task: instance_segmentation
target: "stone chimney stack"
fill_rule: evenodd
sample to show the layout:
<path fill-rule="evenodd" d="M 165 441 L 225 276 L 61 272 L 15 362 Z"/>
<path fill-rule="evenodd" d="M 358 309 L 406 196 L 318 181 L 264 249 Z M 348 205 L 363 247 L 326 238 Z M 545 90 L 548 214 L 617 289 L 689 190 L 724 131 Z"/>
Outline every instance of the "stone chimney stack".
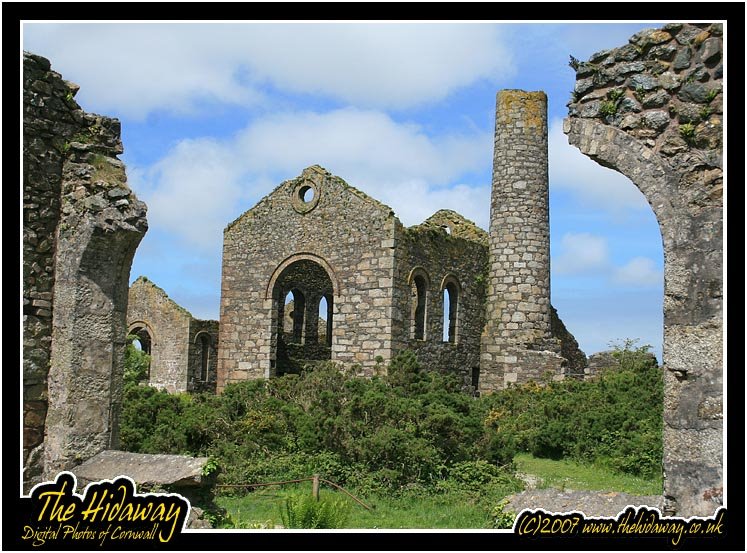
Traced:
<path fill-rule="evenodd" d="M 554 353 L 559 349 L 551 337 L 550 316 L 550 268 L 547 100 L 545 92 L 527 92 L 519 90 L 501 90 L 497 96 L 497 101 L 489 242 L 488 288 L 486 302 L 486 325 L 482 339 L 480 388 L 486 391 L 501 389 L 509 383 L 540 377 L 549 369 L 555 377 L 562 359 Z"/>

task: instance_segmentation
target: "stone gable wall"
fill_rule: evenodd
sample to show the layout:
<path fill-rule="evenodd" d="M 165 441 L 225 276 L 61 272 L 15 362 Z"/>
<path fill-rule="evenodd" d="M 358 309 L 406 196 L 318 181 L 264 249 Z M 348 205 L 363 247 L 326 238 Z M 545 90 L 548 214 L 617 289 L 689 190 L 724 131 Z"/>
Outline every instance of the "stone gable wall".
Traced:
<path fill-rule="evenodd" d="M 285 298 L 273 298 L 271 281 L 279 276 L 283 264 L 299 259 L 310 259 L 326 268 L 333 283 L 334 295 L 331 359 L 348 365 L 359 364 L 363 375 L 372 375 L 378 356 L 387 361 L 391 358 L 392 295 L 394 264 L 394 229 L 396 221 L 391 209 L 370 198 L 317 165 L 304 170 L 300 177 L 286 182 L 227 227 L 224 236 L 220 338 L 218 352 L 218 392 L 228 383 L 274 375 L 277 343 L 273 343 L 273 328 L 277 328 L 277 304 Z M 307 203 L 301 199 L 306 187 L 314 191 L 314 198 Z"/>
<path fill-rule="evenodd" d="M 145 323 L 151 336 L 151 357 L 149 385 L 171 392 L 186 391 L 188 382 L 189 351 L 192 346 L 190 336 L 191 314 L 168 297 L 164 291 L 146 278 L 140 277 L 130 286 L 127 319 L 130 330 Z"/>

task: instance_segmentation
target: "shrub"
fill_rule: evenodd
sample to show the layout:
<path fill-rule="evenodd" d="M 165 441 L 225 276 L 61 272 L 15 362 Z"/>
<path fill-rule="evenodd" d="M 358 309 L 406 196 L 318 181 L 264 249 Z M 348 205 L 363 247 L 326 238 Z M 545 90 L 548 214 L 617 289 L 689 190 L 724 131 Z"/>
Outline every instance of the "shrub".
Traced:
<path fill-rule="evenodd" d="M 661 473 L 663 382 L 661 373 L 649 352 L 650 346 L 636 347 L 636 340 L 627 340 L 612 353 L 620 362 L 620 367 L 603 372 L 597 379 L 584 381 L 568 380 L 542 386 L 532 383 L 507 389 L 484 398 L 486 410 L 485 425 L 489 436 L 484 457 L 497 456 L 508 459 L 520 451 L 527 451 L 538 457 L 555 458 L 569 458 L 586 463 L 598 463 L 619 471 L 646 477 Z"/>

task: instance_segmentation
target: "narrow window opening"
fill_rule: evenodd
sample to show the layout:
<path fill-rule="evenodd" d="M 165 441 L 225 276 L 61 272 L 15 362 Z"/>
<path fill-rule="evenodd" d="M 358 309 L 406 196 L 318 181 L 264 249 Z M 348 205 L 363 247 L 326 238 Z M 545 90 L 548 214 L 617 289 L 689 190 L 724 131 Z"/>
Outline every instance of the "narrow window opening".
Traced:
<path fill-rule="evenodd" d="M 332 321 L 332 295 L 326 295 L 321 298 L 319 305 L 319 328 L 318 339 L 319 343 L 331 347 Z"/>
<path fill-rule="evenodd" d="M 455 283 L 449 282 L 445 287 L 443 291 L 443 342 L 456 343 L 457 335 L 458 292 L 458 288 Z"/>
<path fill-rule="evenodd" d="M 413 310 L 412 314 L 413 324 L 413 338 L 416 340 L 425 340 L 426 313 L 427 291 L 427 286 L 424 276 L 418 275 L 414 277 L 412 286 L 413 304 Z"/>
<path fill-rule="evenodd" d="M 203 382 L 207 382 L 209 377 L 209 369 L 208 371 L 210 356 L 210 337 L 206 334 L 202 334 L 200 337 L 200 380 Z"/>
<path fill-rule="evenodd" d="M 479 367 L 472 367 L 471 378 L 472 387 L 475 395 L 479 395 L 479 381 L 480 371 Z"/>

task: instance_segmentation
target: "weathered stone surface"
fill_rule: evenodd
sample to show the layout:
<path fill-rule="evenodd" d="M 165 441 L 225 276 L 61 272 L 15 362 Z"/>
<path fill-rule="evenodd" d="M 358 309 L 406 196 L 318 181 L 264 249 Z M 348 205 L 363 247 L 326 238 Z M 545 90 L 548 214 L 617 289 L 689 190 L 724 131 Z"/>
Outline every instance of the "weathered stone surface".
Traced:
<path fill-rule="evenodd" d="M 647 29 L 634 35 L 629 40 L 629 42 L 643 48 L 653 45 L 667 42 L 672 39 L 672 35 L 667 31 L 655 29 Z"/>
<path fill-rule="evenodd" d="M 652 47 L 647 56 L 652 59 L 671 60 L 677 51 L 677 46 L 670 44 L 665 45 L 659 45 Z"/>
<path fill-rule="evenodd" d="M 695 82 L 691 82 L 683 85 L 679 91 L 678 98 L 685 102 L 705 103 L 708 92 L 708 88 L 703 84 Z"/>
<path fill-rule="evenodd" d="M 716 37 L 712 37 L 705 40 L 701 46 L 699 53 L 702 61 L 707 64 L 716 64 L 721 58 L 721 39 Z"/>
<path fill-rule="evenodd" d="M 659 82 L 662 88 L 668 91 L 674 90 L 679 87 L 681 83 L 681 79 L 675 74 L 671 72 L 663 72 L 659 77 Z"/>
<path fill-rule="evenodd" d="M 667 156 L 671 156 L 688 151 L 688 145 L 683 138 L 678 135 L 670 134 L 663 143 L 660 149 L 660 153 Z"/>
<path fill-rule="evenodd" d="M 171 392 L 185 392 L 215 391 L 217 372 L 218 321 L 195 319 L 188 311 L 171 300 L 164 291 L 142 275 L 130 286 L 127 316 L 128 334 L 137 335 L 144 351 L 152 357 L 148 377 L 149 385 Z"/>
<path fill-rule="evenodd" d="M 639 57 L 639 51 L 633 44 L 629 44 L 625 46 L 615 50 L 614 55 L 614 59 L 617 61 L 632 61 Z"/>
<path fill-rule="evenodd" d="M 117 415 L 121 394 L 124 320 L 127 281 L 133 254 L 147 227 L 144 204 L 128 191 L 123 163 L 113 157 L 122 152 L 119 121 L 84 112 L 72 98 L 79 89 L 51 70 L 49 60 L 24 52 L 23 186 L 24 220 L 23 230 L 24 380 L 24 489 L 28 489 L 45 475 L 68 468 L 117 442 Z M 107 192 L 113 189 L 126 190 L 131 201 L 117 209 Z M 108 160 L 115 161 L 112 170 L 101 170 Z M 85 138 L 85 148 L 71 147 Z"/>
<path fill-rule="evenodd" d="M 665 127 L 669 124 L 670 120 L 669 114 L 667 112 L 659 110 L 653 111 L 646 111 L 642 117 L 643 124 L 647 127 L 659 132 L 663 131 Z"/>
<path fill-rule="evenodd" d="M 113 480 L 120 476 L 130 476 L 140 492 L 175 493 L 182 495 L 190 502 L 190 511 L 185 527 L 192 529 L 208 529 L 213 527 L 205 517 L 203 507 L 215 509 L 213 501 L 215 478 L 215 472 L 206 476 L 205 471 L 209 458 L 162 454 L 142 454 L 107 449 L 70 470 L 77 478 L 78 491 L 82 490 L 90 483 L 105 480 Z"/>
<path fill-rule="evenodd" d="M 659 85 L 672 96 L 666 107 L 683 125 L 665 125 L 665 112 L 645 106 L 641 116 L 657 129 L 640 129 L 631 125 L 631 121 L 601 120 L 581 102 L 569 104 L 569 117 L 563 125 L 570 142 L 591 158 L 628 176 L 644 194 L 653 208 L 662 232 L 665 261 L 664 344 L 663 360 L 665 387 L 664 424 L 664 463 L 666 511 L 683 516 L 710 515 L 723 499 L 717 491 L 723 487 L 723 467 L 722 420 L 719 414 L 723 393 L 722 334 L 723 300 L 722 296 L 723 238 L 722 110 L 719 99 L 721 72 L 719 63 L 722 39 L 713 26 L 682 24 L 673 41 L 659 43 L 677 47 L 671 69 L 658 76 Z M 626 86 L 635 90 L 653 84 L 655 76 L 642 73 L 630 78 Z M 653 33 L 646 31 L 630 40 L 642 45 Z M 606 92 L 606 86 L 598 85 L 587 95 Z M 641 61 L 653 63 L 644 52 Z M 685 122 L 695 126 L 686 131 Z M 651 137 L 644 130 L 660 134 Z"/>
<path fill-rule="evenodd" d="M 203 486 L 206 482 L 203 471 L 208 461 L 208 457 L 190 457 L 179 455 L 155 454 L 143 454 L 112 450 L 108 450 L 99 453 L 71 470 L 76 476 L 78 480 L 78 487 L 82 488 L 89 483 L 104 480 L 112 480 L 118 476 L 123 475 L 131 477 L 136 483 L 150 489 L 158 487 L 165 487 L 178 488 Z"/>
<path fill-rule="evenodd" d="M 677 103 L 675 109 L 677 116 L 678 123 L 698 122 L 701 120 L 702 106 L 696 104 L 686 103 Z"/>
<path fill-rule="evenodd" d="M 625 113 L 632 112 L 637 113 L 641 111 L 641 106 L 634 98 L 624 97 L 620 102 L 618 106 L 618 113 Z"/>
<path fill-rule="evenodd" d="M 680 48 L 675 56 L 672 66 L 673 69 L 678 70 L 686 69 L 689 67 L 692 55 L 690 49 L 686 47 L 687 48 Z"/>
<path fill-rule="evenodd" d="M 655 89 L 659 86 L 659 82 L 657 78 L 650 75 L 644 74 L 636 74 L 631 77 L 629 81 L 629 87 L 634 90 L 642 90 L 647 91 Z"/>
<path fill-rule="evenodd" d="M 665 90 L 658 90 L 646 95 L 643 99 L 641 103 L 642 108 L 649 109 L 654 108 L 661 107 L 665 105 L 669 102 L 671 97 L 669 93 Z"/>
<path fill-rule="evenodd" d="M 614 66 L 614 76 L 622 76 L 627 75 L 633 73 L 639 73 L 645 69 L 645 65 L 639 61 L 635 61 L 637 62 L 620 63 Z"/>

